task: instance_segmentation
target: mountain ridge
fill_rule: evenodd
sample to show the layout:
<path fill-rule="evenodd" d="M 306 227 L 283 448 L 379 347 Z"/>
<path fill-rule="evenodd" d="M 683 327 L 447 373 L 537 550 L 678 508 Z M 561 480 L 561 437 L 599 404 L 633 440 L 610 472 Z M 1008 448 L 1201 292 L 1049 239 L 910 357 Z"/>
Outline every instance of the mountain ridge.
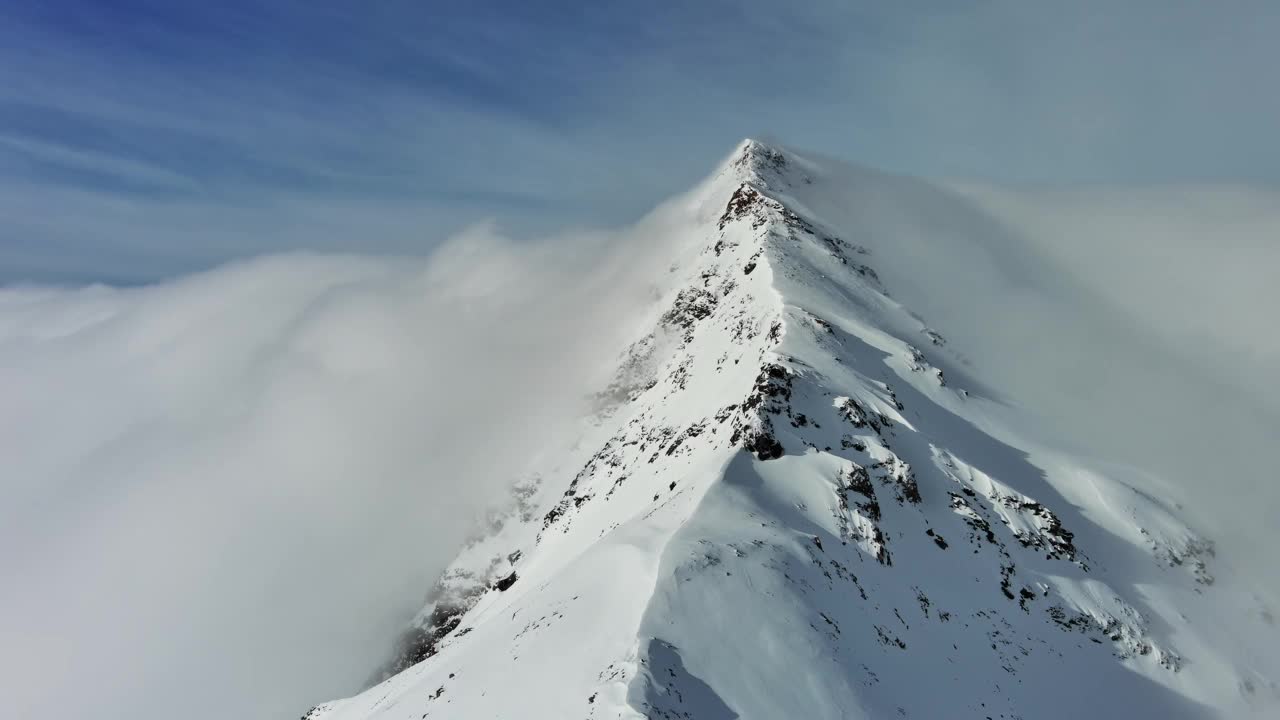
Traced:
<path fill-rule="evenodd" d="M 880 248 L 826 222 L 806 189 L 833 182 L 823 162 L 747 139 L 711 178 L 669 208 L 689 218 L 689 242 L 675 254 L 648 331 L 629 347 L 575 446 L 550 450 L 517 489 L 513 508 L 451 565 L 380 684 L 351 699 L 322 704 L 306 715 L 313 720 L 413 717 L 1076 717 L 1086 712 L 1112 717 L 1122 709 L 1198 718 L 1219 707 L 1247 713 L 1277 694 L 1272 673 L 1247 650 L 1233 654 L 1205 637 L 1216 606 L 1256 615 L 1264 635 L 1268 611 L 1248 595 L 1221 590 L 1213 545 L 1175 518 L 1175 508 L 1017 434 L 969 382 L 963 363 L 949 353 L 944 336 L 894 300 L 875 269 Z"/>

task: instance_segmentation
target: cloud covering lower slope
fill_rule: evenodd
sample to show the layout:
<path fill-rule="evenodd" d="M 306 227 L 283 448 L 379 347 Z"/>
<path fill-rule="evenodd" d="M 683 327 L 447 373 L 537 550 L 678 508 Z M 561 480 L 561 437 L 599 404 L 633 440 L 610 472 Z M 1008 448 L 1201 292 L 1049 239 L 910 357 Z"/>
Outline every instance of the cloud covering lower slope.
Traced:
<path fill-rule="evenodd" d="M 644 237 L 590 235 L 514 245 L 482 227 L 456 238 L 426 259 L 312 255 L 269 256 L 143 288 L 11 288 L 0 291 L 0 432 L 6 450 L 0 519 L 0 634 L 6 638 L 0 669 L 6 691 L 4 714 L 29 718 L 289 717 L 315 698 L 354 691 L 380 661 L 436 576 L 533 454 L 578 415 L 586 387 L 631 328 L 629 318 L 648 307 L 652 281 L 662 275 L 661 219 L 633 231 Z"/>

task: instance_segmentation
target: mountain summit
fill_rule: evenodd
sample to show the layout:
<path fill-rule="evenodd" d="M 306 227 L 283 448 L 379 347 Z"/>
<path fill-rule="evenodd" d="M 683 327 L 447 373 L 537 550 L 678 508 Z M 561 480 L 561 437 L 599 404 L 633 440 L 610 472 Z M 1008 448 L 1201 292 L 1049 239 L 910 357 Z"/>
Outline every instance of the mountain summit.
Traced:
<path fill-rule="evenodd" d="M 911 274 L 849 208 L 897 181 L 748 140 L 704 183 L 663 210 L 683 218 L 685 242 L 659 284 L 661 300 L 597 398 L 597 411 L 571 446 L 547 451 L 518 485 L 509 511 L 447 570 L 379 683 L 355 697 L 315 706 L 307 720 L 649 718 L 919 718 L 1240 717 L 1273 702 L 1278 692 L 1259 649 L 1277 641 L 1270 614 L 1254 596 L 1238 588 L 1206 539 L 1179 520 L 1177 506 L 1137 489 L 1122 476 L 1059 450 L 973 381 L 943 334 L 901 304 L 888 280 Z"/>

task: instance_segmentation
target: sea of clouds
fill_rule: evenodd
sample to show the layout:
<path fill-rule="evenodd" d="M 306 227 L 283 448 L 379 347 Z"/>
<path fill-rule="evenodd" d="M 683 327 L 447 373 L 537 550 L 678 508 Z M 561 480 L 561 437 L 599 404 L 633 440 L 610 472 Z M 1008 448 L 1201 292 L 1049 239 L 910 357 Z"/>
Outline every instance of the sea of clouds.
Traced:
<path fill-rule="evenodd" d="M 658 217 L 624 234 L 580 234 L 539 242 L 511 242 L 485 226 L 469 230 L 424 258 L 293 254 L 262 257 L 143 287 L 0 288 L 0 435 L 5 464 L 0 489 L 0 664 L 6 716 L 29 718 L 294 718 L 316 702 L 357 691 L 380 662 L 440 571 L 540 448 L 555 441 L 583 411 L 586 391 L 632 334 L 664 271 L 664 242 L 675 238 Z"/>

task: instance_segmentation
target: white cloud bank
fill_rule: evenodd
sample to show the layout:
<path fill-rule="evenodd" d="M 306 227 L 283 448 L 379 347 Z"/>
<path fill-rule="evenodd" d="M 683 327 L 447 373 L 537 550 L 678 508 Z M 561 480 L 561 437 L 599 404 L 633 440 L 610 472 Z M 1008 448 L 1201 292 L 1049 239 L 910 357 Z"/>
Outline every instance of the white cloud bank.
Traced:
<path fill-rule="evenodd" d="M 649 306 L 652 280 L 662 277 L 665 231 L 660 217 L 634 229 L 635 236 L 584 235 L 540 243 L 511 243 L 482 228 L 455 239 L 425 259 L 311 255 L 270 256 L 143 288 L 0 289 L 0 444 L 5 448 L 0 500 L 0 682 L 5 688 L 0 715 L 27 718 L 273 718 L 297 716 L 312 702 L 356 690 L 390 651 L 393 638 L 476 523 L 516 477 L 526 460 L 576 416 L 586 386 L 633 328 L 634 312 Z"/>

